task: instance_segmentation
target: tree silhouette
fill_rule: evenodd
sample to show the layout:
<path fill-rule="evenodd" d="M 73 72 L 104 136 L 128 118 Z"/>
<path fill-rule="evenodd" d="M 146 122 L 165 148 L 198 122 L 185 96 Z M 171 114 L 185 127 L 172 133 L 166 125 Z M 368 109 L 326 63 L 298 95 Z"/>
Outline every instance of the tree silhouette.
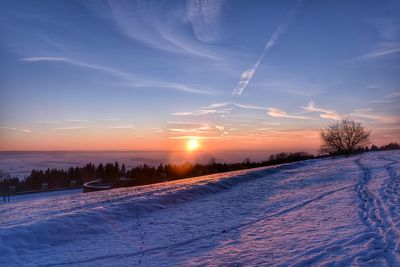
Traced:
<path fill-rule="evenodd" d="M 361 123 L 354 121 L 350 119 L 344 119 L 344 120 L 334 123 L 330 125 L 326 128 L 321 130 L 320 134 L 322 141 L 321 152 L 325 153 L 338 154 L 344 154 L 348 156 L 355 151 L 368 144 L 370 137 L 370 132 L 365 130 Z"/>

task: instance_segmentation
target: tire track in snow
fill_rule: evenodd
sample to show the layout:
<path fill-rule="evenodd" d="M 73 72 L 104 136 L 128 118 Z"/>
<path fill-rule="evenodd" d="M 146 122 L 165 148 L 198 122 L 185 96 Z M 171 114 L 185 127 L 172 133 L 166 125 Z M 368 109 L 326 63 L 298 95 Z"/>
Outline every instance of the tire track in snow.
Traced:
<path fill-rule="evenodd" d="M 120 253 L 95 257 L 81 260 L 56 263 L 44 264 L 39 266 L 57 266 L 75 264 L 91 263 L 97 261 L 115 258 L 125 258 L 148 254 L 157 253 L 164 250 L 168 250 L 178 248 L 198 241 L 228 233 L 229 232 L 237 230 L 242 229 L 255 224 L 261 221 L 272 219 L 303 208 L 308 205 L 314 202 L 322 199 L 337 192 L 353 188 L 353 186 L 346 186 L 333 190 L 323 193 L 318 196 L 303 202 L 297 205 L 292 206 L 272 214 L 267 214 L 257 219 L 235 226 L 226 229 L 222 232 L 216 232 L 209 234 L 189 239 L 173 244 L 163 246 L 159 246 L 135 252 L 129 253 Z"/>
<path fill-rule="evenodd" d="M 371 191 L 368 187 L 369 182 L 373 179 L 373 169 L 370 167 L 362 163 L 362 157 L 360 157 L 355 161 L 363 172 L 361 178 L 357 184 L 355 189 L 360 201 L 359 207 L 360 209 L 359 216 L 361 220 L 374 234 L 374 236 L 369 244 L 369 248 L 368 251 L 373 251 L 376 253 L 367 253 L 362 259 L 362 261 L 370 261 L 378 259 L 376 257 L 381 258 L 390 266 L 399 266 L 400 263 L 397 258 L 394 252 L 395 248 L 396 240 L 398 237 L 398 230 L 394 227 L 391 215 L 387 208 L 387 201 L 385 201 L 386 197 L 384 195 L 384 187 L 388 185 L 382 182 L 383 186 L 378 190 L 378 194 Z M 389 174 L 389 179 L 385 179 L 386 182 L 391 181 L 391 177 Z"/>

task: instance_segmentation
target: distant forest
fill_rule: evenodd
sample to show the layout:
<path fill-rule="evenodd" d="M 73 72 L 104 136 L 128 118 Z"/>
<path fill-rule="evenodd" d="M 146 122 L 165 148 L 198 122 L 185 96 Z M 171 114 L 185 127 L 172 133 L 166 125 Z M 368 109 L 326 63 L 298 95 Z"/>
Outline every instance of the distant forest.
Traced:
<path fill-rule="evenodd" d="M 134 186 L 150 184 L 216 173 L 280 164 L 335 155 L 315 156 L 304 152 L 287 153 L 283 152 L 271 155 L 268 160 L 259 162 L 252 162 L 249 158 L 240 163 L 217 163 L 215 159 L 211 159 L 208 164 L 197 164 L 185 163 L 180 165 L 172 164 L 161 164 L 157 166 L 151 166 L 144 164 L 131 169 L 127 169 L 124 164 L 117 163 L 119 162 L 96 165 L 89 163 L 82 167 L 71 167 L 68 169 L 62 169 L 32 170 L 31 173 L 24 181 L 0 172 L 0 193 L 9 193 L 11 188 L 12 193 L 16 192 L 33 191 L 43 190 L 42 185 L 46 184 L 47 189 L 57 189 L 75 187 L 81 187 L 84 183 L 95 180 L 100 179 L 105 183 L 109 183 L 114 187 Z M 379 147 L 374 145 L 360 149 L 355 153 L 384 150 L 400 149 L 400 145 L 396 143 L 391 143 L 387 145 Z"/>

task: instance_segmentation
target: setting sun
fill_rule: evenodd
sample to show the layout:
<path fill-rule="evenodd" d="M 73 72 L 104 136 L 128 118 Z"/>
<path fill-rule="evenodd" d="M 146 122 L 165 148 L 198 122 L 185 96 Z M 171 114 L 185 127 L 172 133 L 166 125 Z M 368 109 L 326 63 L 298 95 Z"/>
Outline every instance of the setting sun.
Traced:
<path fill-rule="evenodd" d="M 186 146 L 187 151 L 191 152 L 197 150 L 199 147 L 199 141 L 195 139 L 191 139 L 187 141 Z"/>

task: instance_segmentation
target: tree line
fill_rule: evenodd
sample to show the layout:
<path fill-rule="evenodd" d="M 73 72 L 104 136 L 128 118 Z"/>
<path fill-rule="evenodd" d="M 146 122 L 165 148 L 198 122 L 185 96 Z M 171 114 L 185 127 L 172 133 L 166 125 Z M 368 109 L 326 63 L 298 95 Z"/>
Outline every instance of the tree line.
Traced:
<path fill-rule="evenodd" d="M 23 181 L 0 172 L 0 192 L 3 193 L 9 192 L 10 187 L 13 186 L 16 192 L 32 191 L 41 190 L 44 183 L 51 189 L 67 188 L 72 186 L 81 187 L 86 182 L 100 179 L 105 183 L 110 183 L 113 187 L 134 186 L 150 184 L 216 173 L 281 164 L 322 157 L 337 155 L 336 150 L 329 154 L 315 156 L 305 152 L 288 153 L 284 152 L 270 155 L 268 160 L 253 162 L 249 159 L 245 159 L 242 163 L 219 163 L 213 158 L 206 164 L 194 164 L 190 163 L 178 164 L 162 164 L 155 166 L 145 164 L 129 169 L 117 162 L 97 165 L 89 163 L 81 167 L 71 167 L 67 169 L 62 169 L 32 170 L 31 174 Z M 356 153 L 371 151 L 400 149 L 400 145 L 396 143 L 390 143 L 380 147 L 375 145 L 362 147 L 359 147 L 352 152 Z"/>
<path fill-rule="evenodd" d="M 81 167 L 71 167 L 67 169 L 62 169 L 32 170 L 31 174 L 24 180 L 16 178 L 12 178 L 5 174 L 0 174 L 0 189 L 2 193 L 8 192 L 10 187 L 13 186 L 16 192 L 31 191 L 41 190 L 43 184 L 47 184 L 48 189 L 70 188 L 72 184 L 77 187 L 83 186 L 84 183 L 95 180 L 100 179 L 105 183 L 112 184 L 113 187 L 132 186 L 144 185 L 186 178 L 203 175 L 244 169 L 286 163 L 314 158 L 314 156 L 304 152 L 298 152 L 294 153 L 280 153 L 270 156 L 269 160 L 258 162 L 252 162 L 249 158 L 240 163 L 219 163 L 213 158 L 206 164 L 193 164 L 188 162 L 181 164 L 160 164 L 156 166 L 145 164 L 129 169 L 117 162 L 97 165 L 89 163 Z"/>

